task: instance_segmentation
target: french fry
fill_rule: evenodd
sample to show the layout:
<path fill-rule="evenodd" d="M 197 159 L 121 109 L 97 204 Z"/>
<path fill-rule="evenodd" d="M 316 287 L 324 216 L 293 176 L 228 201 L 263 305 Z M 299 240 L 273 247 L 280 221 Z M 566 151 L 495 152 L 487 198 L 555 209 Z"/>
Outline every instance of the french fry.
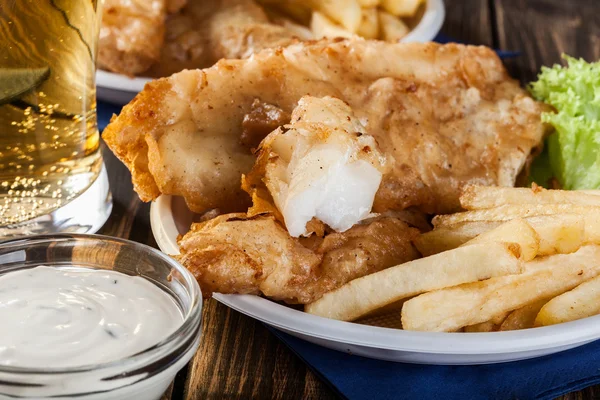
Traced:
<path fill-rule="evenodd" d="M 379 34 L 379 22 L 377 10 L 376 8 L 363 8 L 362 11 L 361 23 L 358 29 L 357 34 L 367 39 L 374 39 L 378 38 Z"/>
<path fill-rule="evenodd" d="M 539 252 L 540 242 L 540 238 L 537 232 L 526 222 L 522 219 L 514 219 L 503 224 L 487 232 L 481 234 L 470 240 L 461 246 L 465 246 L 483 243 L 510 242 L 519 244 L 521 251 L 521 259 L 525 261 L 533 260 Z"/>
<path fill-rule="evenodd" d="M 517 218 L 521 218 L 544 215 L 550 215 L 572 213 L 579 214 L 594 211 L 600 211 L 600 208 L 576 206 L 560 204 L 546 205 L 533 205 L 525 204 L 523 205 L 505 205 L 489 209 L 476 210 L 444 215 L 439 215 L 433 218 L 432 222 L 435 228 L 442 227 L 461 223 L 479 221 L 506 221 Z"/>
<path fill-rule="evenodd" d="M 581 284 L 572 290 L 555 297 L 544 305 L 539 312 L 535 320 L 535 326 L 546 326 L 580 319 L 595 315 L 600 314 L 600 277 L 597 277 Z M 590 262 L 595 262 L 600 264 L 600 260 L 590 260 Z"/>
<path fill-rule="evenodd" d="M 493 243 L 486 243 L 462 247 L 433 256 L 416 260 L 356 279 L 341 287 L 324 295 L 321 299 L 305 306 L 305 311 L 312 314 L 339 320 L 352 321 L 387 305 L 423 292 L 499 276 L 521 272 L 521 263 L 518 259 L 521 250 L 517 244 Z"/>
<path fill-rule="evenodd" d="M 591 212 L 586 215 L 581 215 L 584 219 L 585 231 L 585 243 L 600 243 L 600 211 L 595 212 Z"/>
<path fill-rule="evenodd" d="M 600 190 L 579 190 L 576 192 L 583 193 L 598 196 L 600 196 Z"/>
<path fill-rule="evenodd" d="M 312 16 L 311 21 L 310 27 L 316 40 L 324 37 L 332 38 L 339 37 L 344 37 L 348 38 L 353 36 L 353 34 L 334 22 L 322 13 L 315 11 Z"/>
<path fill-rule="evenodd" d="M 543 257 L 525 264 L 525 270 L 522 274 L 496 277 L 480 282 L 476 282 L 434 291 L 420 295 L 406 302 L 402 310 L 402 324 L 404 329 L 420 331 L 454 331 L 466 326 L 485 322 L 505 313 L 546 298 L 559 295 L 600 274 L 600 246 L 590 245 L 581 248 L 575 253 Z"/>
<path fill-rule="evenodd" d="M 558 215 L 529 217 L 525 219 L 533 228 L 538 234 L 540 238 L 540 246 L 538 255 L 566 254 L 571 253 L 579 249 L 586 241 L 585 221 L 583 216 L 572 214 L 560 214 Z M 594 223 L 591 220 L 590 224 Z"/>
<path fill-rule="evenodd" d="M 491 319 L 490 322 L 491 322 L 496 325 L 501 325 L 506 318 L 507 318 L 509 313 L 503 313 L 505 314 L 501 314 Z"/>
<path fill-rule="evenodd" d="M 379 4 L 379 0 L 358 0 L 358 2 L 362 9 L 363 8 L 374 8 L 378 6 Z"/>
<path fill-rule="evenodd" d="M 418 8 L 424 0 L 381 0 L 381 6 L 389 13 L 397 17 L 412 17 L 416 12 Z"/>
<path fill-rule="evenodd" d="M 297 23 L 287 18 L 284 18 L 277 22 L 283 27 L 294 34 L 301 40 L 310 40 L 314 39 L 313 32 L 307 27 L 303 25 Z"/>
<path fill-rule="evenodd" d="M 378 10 L 379 19 L 379 23 L 381 35 L 383 40 L 390 41 L 398 41 L 408 34 L 410 30 L 406 24 L 401 20 L 397 17 L 384 11 Z"/>
<path fill-rule="evenodd" d="M 541 308 L 547 303 L 549 299 L 543 299 L 514 310 L 510 313 L 501 325 L 499 331 L 505 331 L 526 329 L 534 327 L 534 321 Z"/>
<path fill-rule="evenodd" d="M 477 324 L 468 326 L 465 326 L 463 331 L 469 333 L 474 333 L 493 332 L 498 330 L 498 326 L 491 321 L 488 321 Z"/>
<path fill-rule="evenodd" d="M 429 232 L 419 235 L 413 242 L 421 254 L 425 257 L 455 248 L 460 246 L 477 236 L 481 234 L 489 231 L 501 225 L 504 221 L 478 221 L 458 224 L 445 227 L 437 228 Z"/>
<path fill-rule="evenodd" d="M 362 14 L 360 6 L 357 0 L 310 0 L 305 3 L 306 4 L 325 15 L 332 20 L 338 23 L 348 31 L 352 33 L 356 33 L 361 22 L 361 16 Z"/>
<path fill-rule="evenodd" d="M 506 318 L 510 314 L 506 313 L 498 316 L 489 321 L 477 324 L 464 327 L 464 332 L 473 332 L 471 333 L 480 332 L 478 333 L 485 332 L 491 332 L 498 331 Z"/>
<path fill-rule="evenodd" d="M 572 214 L 561 214 L 548 216 L 539 216 L 524 218 L 526 222 L 530 224 L 538 234 L 540 238 L 539 251 L 538 255 L 564 254 L 574 252 L 585 242 L 592 242 L 586 235 L 584 216 Z M 474 221 L 438 228 L 417 237 L 414 244 L 423 256 L 431 255 L 457 247 L 479 235 L 489 231 L 501 225 L 504 221 Z M 598 226 L 594 227 L 594 221 L 592 217 L 587 225 L 598 231 Z M 597 232 L 596 237 L 600 236 Z"/>
<path fill-rule="evenodd" d="M 595 195 L 578 191 L 552 190 L 547 190 L 540 187 L 530 188 L 516 188 L 470 185 L 469 185 L 464 187 L 463 191 L 460 197 L 460 202 L 462 207 L 468 210 L 488 209 L 504 205 L 513 204 L 519 205 L 526 204 L 569 204 L 585 206 L 593 206 L 600 207 L 600 195 Z"/>
<path fill-rule="evenodd" d="M 446 227 L 457 224 L 480 221 L 505 221 L 517 218 L 527 218 L 536 216 L 540 216 L 566 214 L 575 214 L 583 217 L 585 226 L 585 238 L 586 242 L 595 243 L 600 243 L 600 207 L 584 206 L 565 204 L 556 204 L 554 205 L 507 205 L 489 209 L 470 211 L 447 215 L 438 215 L 433 219 L 433 223 L 436 228 L 441 227 Z"/>

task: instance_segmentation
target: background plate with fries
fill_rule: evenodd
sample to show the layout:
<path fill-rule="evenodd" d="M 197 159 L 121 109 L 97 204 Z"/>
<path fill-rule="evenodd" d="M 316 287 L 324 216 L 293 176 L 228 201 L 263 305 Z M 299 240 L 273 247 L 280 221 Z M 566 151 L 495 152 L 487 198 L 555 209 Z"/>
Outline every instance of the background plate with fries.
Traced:
<path fill-rule="evenodd" d="M 467 303 L 441 301 L 447 313 L 469 306 L 468 302 L 498 289 L 513 302 L 527 296 L 528 305 L 508 314 L 501 308 L 505 301 L 486 303 L 486 320 L 462 329 L 466 332 L 430 332 L 387 328 L 397 322 L 378 316 L 372 316 L 359 322 L 346 322 L 312 315 L 261 297 L 248 295 L 214 295 L 215 299 L 236 310 L 292 335 L 329 348 L 367 357 L 402 362 L 437 364 L 476 364 L 505 362 L 547 355 L 585 344 L 600 338 L 600 315 L 563 323 L 582 316 L 596 314 L 595 304 L 600 296 L 596 287 L 600 287 L 600 279 L 596 273 L 600 266 L 595 264 L 593 258 L 600 250 L 584 243 L 598 243 L 594 212 L 596 198 L 569 192 L 554 192 L 532 197 L 528 188 L 499 193 L 492 189 L 467 192 L 463 207 L 471 211 L 435 219 L 436 229 L 446 229 L 442 241 L 433 233 L 420 244 L 432 254 L 451 248 L 457 248 L 456 257 L 470 257 L 479 252 L 461 250 L 460 246 L 479 234 L 472 249 L 490 242 L 504 242 L 508 232 L 511 240 L 519 243 L 521 259 L 525 265 L 521 275 L 515 274 L 510 262 L 505 262 L 502 267 L 508 271 L 508 275 L 430 292 L 415 298 L 406 312 L 414 329 L 420 327 L 439 329 L 458 323 L 463 327 L 466 322 L 456 321 L 468 313 L 458 312 L 459 317 L 439 321 L 427 312 L 427 302 L 455 296 L 456 287 L 468 293 Z M 151 209 L 152 231 L 161 250 L 168 254 L 177 254 L 176 238 L 187 231 L 194 217 L 181 199 L 163 195 L 153 202 Z M 539 282 L 535 290 L 527 290 L 528 282 Z M 573 303 L 579 304 L 574 315 L 569 310 Z M 534 324 L 541 327 L 534 329 L 506 330 L 530 327 Z M 511 220 L 509 225 L 499 228 L 504 220 Z M 422 258 L 419 267 L 434 268 L 423 262 Z M 538 297 L 548 293 L 552 299 Z M 505 206 L 494 203 L 500 198 Z M 582 223 L 579 213 L 586 213 Z M 555 267 L 569 264 L 568 268 Z M 431 283 L 421 282 L 425 287 Z M 561 206 L 567 201 L 568 207 Z"/>
<path fill-rule="evenodd" d="M 433 40 L 442 26 L 445 16 L 445 9 L 443 0 L 403 0 L 399 1 L 383 0 L 377 8 L 388 14 L 384 9 L 383 3 L 389 4 L 388 8 L 393 8 L 395 4 L 414 4 L 418 6 L 425 2 L 422 13 L 412 18 L 402 10 L 395 10 L 401 17 L 388 19 L 380 29 L 388 32 L 389 40 L 393 40 L 393 36 L 400 35 L 402 42 L 425 42 Z M 144 77 L 131 77 L 98 69 L 96 76 L 97 92 L 97 99 L 120 105 L 126 104 L 136 96 L 152 78 Z M 347 36 L 353 34 L 346 31 L 340 26 L 330 24 L 331 18 L 324 16 L 321 21 L 326 25 L 314 28 L 327 34 L 333 32 L 334 36 Z M 318 5 L 329 5 L 332 10 L 344 9 L 344 7 L 336 7 L 335 3 L 343 3 L 347 0 L 314 2 Z M 371 4 L 379 4 L 370 0 L 358 1 L 363 9 Z M 273 0 L 258 0 L 264 5 L 273 4 Z M 290 1 L 280 3 L 282 4 L 294 3 Z M 394 23 L 397 18 L 399 22 Z M 404 24 L 403 19 L 408 22 Z"/>

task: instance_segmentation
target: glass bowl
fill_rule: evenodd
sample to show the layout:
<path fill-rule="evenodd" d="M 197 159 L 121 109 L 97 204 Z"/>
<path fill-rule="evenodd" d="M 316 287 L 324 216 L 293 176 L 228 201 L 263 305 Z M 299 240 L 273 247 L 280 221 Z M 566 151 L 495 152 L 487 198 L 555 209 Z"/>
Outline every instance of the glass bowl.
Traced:
<path fill-rule="evenodd" d="M 202 301 L 201 291 L 193 275 L 172 258 L 148 246 L 126 240 L 98 235 L 71 234 L 33 236 L 0 243 L 0 275 L 11 272 L 43 265 L 54 267 L 74 266 L 88 268 L 113 270 L 129 275 L 138 275 L 148 280 L 172 297 L 180 308 L 184 317 L 182 325 L 166 339 L 143 351 L 122 359 L 105 363 L 68 368 L 55 368 L 50 365 L 31 368 L 0 366 L 0 399 L 29 398 L 42 399 L 47 398 L 136 400 L 159 399 L 165 391 L 179 370 L 189 362 L 199 345 Z"/>

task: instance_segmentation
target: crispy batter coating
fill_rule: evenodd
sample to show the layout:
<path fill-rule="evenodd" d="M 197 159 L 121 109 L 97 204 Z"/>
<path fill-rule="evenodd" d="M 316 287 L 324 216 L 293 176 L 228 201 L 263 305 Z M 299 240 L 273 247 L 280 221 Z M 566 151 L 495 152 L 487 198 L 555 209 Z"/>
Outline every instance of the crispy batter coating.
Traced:
<path fill-rule="evenodd" d="M 191 209 L 198 212 L 217 207 L 226 211 L 244 211 L 251 200 L 240 188 L 239 177 L 251 169 L 255 157 L 240 142 L 244 119 L 251 111 L 255 98 L 289 113 L 303 95 L 338 97 L 348 103 L 384 152 L 395 160 L 392 170 L 385 175 L 375 199 L 374 211 L 400 210 L 412 206 L 429 213 L 448 213 L 459 208 L 458 196 L 466 183 L 512 186 L 532 150 L 541 143 L 547 129 L 539 120 L 544 105 L 535 101 L 509 76 L 495 53 L 490 48 L 449 44 L 390 43 L 351 39 L 300 43 L 283 49 L 265 50 L 246 60 L 223 60 L 208 69 L 182 72 L 149 84 L 105 131 L 104 137 L 108 145 L 132 170 L 135 187 L 143 200 L 151 200 L 161 193 L 183 196 Z"/>
<path fill-rule="evenodd" d="M 287 45 L 296 41 L 298 34 L 293 25 L 282 26 L 271 22 L 264 10 L 252 0 L 196 0 L 192 1 L 180 0 L 107 0 L 101 29 L 99 45 L 99 64 L 101 68 L 128 75 L 165 76 L 187 69 L 209 67 L 222 58 L 245 58 L 262 49 Z"/>
<path fill-rule="evenodd" d="M 417 258 L 418 254 L 411 242 L 420 231 L 410 227 L 400 219 L 392 217 L 379 217 L 362 223 L 343 233 L 330 233 L 323 238 L 313 237 L 306 239 L 292 238 L 281 224 L 272 215 L 261 215 L 249 218 L 244 214 L 229 214 L 220 216 L 206 222 L 194 224 L 191 229 L 179 242 L 181 253 L 177 259 L 195 275 L 205 296 L 210 296 L 213 292 L 228 293 L 263 294 L 270 298 L 287 302 L 305 304 L 320 298 L 324 293 L 334 289 L 353 279 Z"/>
<path fill-rule="evenodd" d="M 103 16 L 98 45 L 98 64 L 100 68 L 132 76 L 146 70 L 159 59 L 165 31 L 164 22 L 168 8 L 173 8 L 167 0 L 105 0 Z"/>

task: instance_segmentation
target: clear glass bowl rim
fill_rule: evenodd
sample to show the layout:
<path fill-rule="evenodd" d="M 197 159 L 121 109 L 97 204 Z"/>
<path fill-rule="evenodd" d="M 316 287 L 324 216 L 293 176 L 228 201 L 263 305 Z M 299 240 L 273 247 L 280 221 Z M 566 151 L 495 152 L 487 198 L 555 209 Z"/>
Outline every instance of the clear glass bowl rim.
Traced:
<path fill-rule="evenodd" d="M 201 321 L 202 297 L 200 288 L 194 276 L 184 267 L 171 257 L 154 248 L 144 244 L 125 239 L 105 235 L 91 234 L 65 233 L 61 234 L 36 235 L 0 241 L 0 251 L 8 248 L 43 242 L 70 242 L 79 240 L 104 241 L 111 241 L 136 248 L 164 261 L 179 273 L 190 287 L 191 307 L 184 316 L 184 320 L 181 326 L 169 336 L 153 346 L 136 354 L 120 359 L 103 363 L 85 365 L 76 367 L 58 368 L 34 368 L 10 366 L 0 366 L 0 372 L 12 374 L 32 374 L 39 375 L 74 374 L 113 369 L 125 370 L 125 371 L 138 368 L 161 354 L 172 355 L 178 358 L 185 353 L 186 348 L 178 351 L 198 329 Z"/>

